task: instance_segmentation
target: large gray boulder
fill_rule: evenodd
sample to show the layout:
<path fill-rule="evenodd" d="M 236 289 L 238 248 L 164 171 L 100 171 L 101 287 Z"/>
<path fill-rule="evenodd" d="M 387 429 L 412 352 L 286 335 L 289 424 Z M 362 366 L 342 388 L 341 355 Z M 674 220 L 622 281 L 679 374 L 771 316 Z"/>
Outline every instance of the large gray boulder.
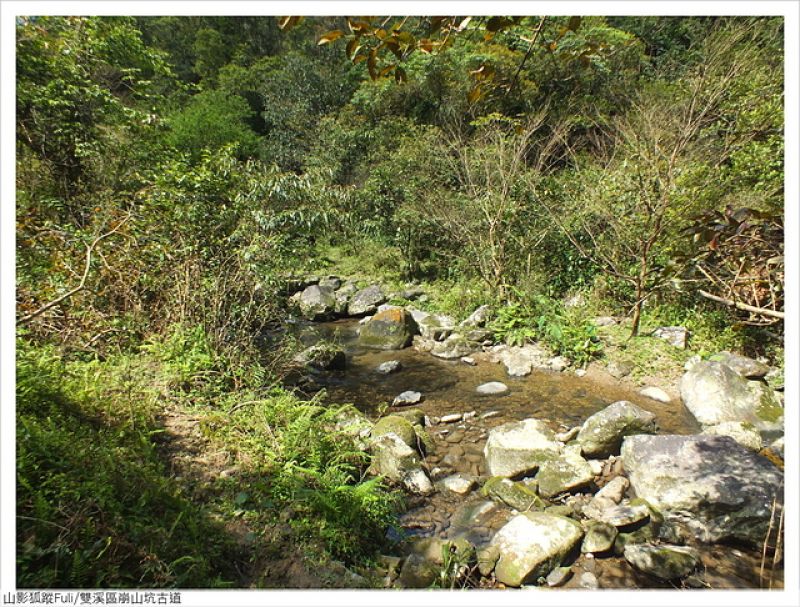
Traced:
<path fill-rule="evenodd" d="M 765 438 L 775 438 L 782 433 L 784 412 L 773 390 L 760 381 L 749 381 L 725 364 L 714 361 L 700 361 L 684 374 L 680 385 L 681 396 L 687 408 L 702 426 L 713 426 L 725 422 L 748 422 L 756 427 Z"/>
<path fill-rule="evenodd" d="M 489 434 L 484 450 L 488 472 L 492 476 L 501 476 L 510 477 L 531 473 L 537 469 L 544 463 L 560 455 L 563 446 L 555 438 L 553 431 L 542 421 L 534 419 L 528 419 L 517 422 L 509 422 L 492 429 Z"/>
<path fill-rule="evenodd" d="M 604 458 L 618 453 L 623 437 L 636 434 L 655 433 L 657 428 L 654 414 L 640 408 L 628 401 L 618 401 L 589 417 L 584 423 L 576 439 L 580 445 L 584 456 L 592 458 Z"/>
<path fill-rule="evenodd" d="M 724 436 L 728 436 L 732 438 L 738 443 L 751 451 L 758 452 L 763 448 L 763 443 L 762 438 L 755 426 L 746 422 L 724 422 L 714 426 L 709 426 L 704 429 L 702 434 Z"/>
<path fill-rule="evenodd" d="M 540 512 L 526 512 L 513 518 L 496 533 L 491 542 L 491 546 L 496 546 L 500 555 L 495 566 L 495 576 L 498 581 L 509 586 L 520 586 L 526 583 L 535 582 L 541 577 L 545 577 L 553 568 L 558 567 L 583 536 L 583 530 L 578 523 L 568 518 Z"/>
<path fill-rule="evenodd" d="M 349 300 L 347 311 L 350 316 L 360 316 L 374 313 L 379 305 L 385 303 L 386 297 L 380 286 L 376 285 L 372 285 L 355 293 Z"/>
<path fill-rule="evenodd" d="M 302 292 L 297 301 L 302 315 L 306 319 L 315 321 L 324 320 L 332 317 L 335 311 L 336 301 L 333 290 L 326 286 L 312 285 L 305 288 Z"/>
<path fill-rule="evenodd" d="M 487 305 L 480 305 L 473 313 L 460 323 L 460 327 L 484 327 L 491 314 L 491 308 Z"/>
<path fill-rule="evenodd" d="M 379 312 L 363 325 L 359 334 L 359 344 L 369 348 L 387 350 L 397 350 L 402 349 L 410 345 L 417 330 L 417 326 L 411 315 L 402 308 L 394 308 Z"/>
<path fill-rule="evenodd" d="M 423 313 L 424 315 L 417 321 L 419 326 L 419 332 L 423 338 L 430 339 L 437 341 L 443 341 L 452 333 L 455 326 L 455 319 L 445 315 Z M 421 315 L 419 312 L 414 314 L 415 318 Z"/>
<path fill-rule="evenodd" d="M 346 366 L 346 356 L 343 350 L 336 346 L 324 344 L 316 344 L 299 353 L 293 358 L 293 362 L 310 370 L 314 369 L 323 370 L 343 370 Z"/>
<path fill-rule="evenodd" d="M 409 492 L 424 495 L 432 493 L 434 489 L 430 480 L 420 466 L 418 452 L 407 445 L 401 437 L 393 433 L 387 433 L 370 441 L 372 456 L 370 472 L 376 475 L 381 475 L 404 486 Z"/>
<path fill-rule="evenodd" d="M 622 444 L 622 457 L 633 491 L 664 515 L 666 521 L 681 535 L 693 535 L 699 540 L 708 542 L 733 539 L 760 546 L 766 535 L 774 499 L 783 504 L 783 473 L 769 461 L 755 454 L 736 443 L 733 439 L 725 436 L 638 435 L 627 437 Z"/>

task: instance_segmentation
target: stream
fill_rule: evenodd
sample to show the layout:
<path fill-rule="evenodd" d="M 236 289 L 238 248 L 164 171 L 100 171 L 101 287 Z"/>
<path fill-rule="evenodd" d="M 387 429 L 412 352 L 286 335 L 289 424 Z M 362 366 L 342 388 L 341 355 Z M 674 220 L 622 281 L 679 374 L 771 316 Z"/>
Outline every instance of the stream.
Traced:
<path fill-rule="evenodd" d="M 409 389 L 423 393 L 423 401 L 413 406 L 429 417 L 438 418 L 449 414 L 476 412 L 468 421 L 434 424 L 426 428 L 436 445 L 436 449 L 425 457 L 424 466 L 434 482 L 458 472 L 478 477 L 479 483 L 487 477 L 483 452 L 489 430 L 506 422 L 532 418 L 547 420 L 554 431 L 563 431 L 583 423 L 586 418 L 616 401 L 627 400 L 655 414 L 660 434 L 697 434 L 701 428 L 681 402 L 663 403 L 652 400 L 620 385 L 601 383 L 568 371 L 560 373 L 538 370 L 523 378 L 508 377 L 503 364 L 490 362 L 486 353 L 478 352 L 473 355 L 476 365 L 439 359 L 410 347 L 397 351 L 370 350 L 358 346 L 358 322 L 354 318 L 322 323 L 299 322 L 292 329 L 304 345 L 309 346 L 323 340 L 336 342 L 345 350 L 347 361 L 346 370 L 318 373 L 313 388 L 326 390 L 326 401 L 333 403 L 351 403 L 373 420 L 385 412 L 399 410 L 390 406 L 396 395 Z M 484 547 L 515 512 L 483 497 L 477 489 L 462 497 L 448 491 L 437 491 L 429 496 L 408 496 L 406 511 L 400 516 L 399 523 L 407 535 L 420 537 L 467 538 L 478 548 Z M 744 548 L 719 544 L 698 546 L 703 565 L 682 587 L 711 588 L 760 588 L 761 554 Z M 582 572 L 594 573 L 602 588 L 672 588 L 676 586 L 636 571 L 621 557 L 594 558 L 579 554 L 572 564 L 573 575 L 564 587 L 581 588 L 580 581 Z M 489 381 L 502 381 L 511 390 L 505 396 L 480 396 L 475 391 L 476 387 Z M 376 372 L 377 365 L 390 360 L 401 361 L 401 370 L 386 375 Z M 773 588 L 783 588 L 783 568 L 775 570 Z"/>

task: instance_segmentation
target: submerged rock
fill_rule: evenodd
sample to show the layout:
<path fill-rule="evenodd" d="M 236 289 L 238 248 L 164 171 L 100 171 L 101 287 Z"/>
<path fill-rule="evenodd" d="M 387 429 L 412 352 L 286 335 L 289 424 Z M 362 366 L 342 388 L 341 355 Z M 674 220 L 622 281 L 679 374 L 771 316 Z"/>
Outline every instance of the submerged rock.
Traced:
<path fill-rule="evenodd" d="M 516 510 L 523 512 L 529 510 L 540 510 L 544 508 L 545 504 L 538 496 L 535 491 L 531 489 L 521 482 L 515 482 L 505 477 L 499 477 L 495 476 L 487 480 L 481 490 L 481 494 L 495 500 L 503 503 Z"/>
<path fill-rule="evenodd" d="M 400 370 L 402 366 L 401 362 L 397 360 L 391 360 L 381 363 L 376 369 L 377 372 L 383 374 L 390 374 Z"/>
<path fill-rule="evenodd" d="M 500 555 L 494 569 L 496 580 L 510 586 L 519 586 L 545 576 L 556 567 L 560 565 L 569 552 L 573 549 L 583 536 L 583 531 L 580 525 L 571 519 L 539 512 L 526 512 L 515 517 L 500 529 L 490 543 L 497 547 Z"/>
<path fill-rule="evenodd" d="M 665 580 L 671 580 L 684 577 L 693 571 L 700 561 L 697 551 L 687 547 L 666 545 L 629 545 L 624 547 L 624 557 L 633 567 L 643 572 Z"/>
<path fill-rule="evenodd" d="M 555 440 L 554 434 L 543 421 L 532 419 L 527 419 L 519 422 L 509 422 L 491 430 L 484 449 L 488 472 L 493 476 L 514 476 L 535 471 L 539 466 L 560 454 L 563 445 Z"/>
<path fill-rule="evenodd" d="M 642 409 L 628 401 L 618 401 L 588 418 L 584 423 L 576 439 L 581 446 L 583 454 L 588 457 L 605 457 L 619 453 L 620 446 L 624 437 L 635 434 L 654 433 L 656 429 L 655 416 L 650 412 Z"/>
<path fill-rule="evenodd" d="M 767 532 L 774 497 L 782 507 L 783 497 L 783 474 L 771 462 L 742 447 L 729 437 L 696 435 L 692 436 L 669 435 L 653 436 L 638 435 L 625 438 L 622 448 L 622 457 L 631 485 L 637 496 L 644 499 L 663 514 L 667 522 L 675 528 L 684 530 L 702 541 L 739 540 L 760 547 Z"/>
<path fill-rule="evenodd" d="M 509 389 L 507 385 L 501 382 L 489 382 L 482 384 L 476 388 L 476 392 L 480 395 L 484 396 L 495 395 L 504 395 L 508 393 Z"/>
<path fill-rule="evenodd" d="M 404 391 L 396 397 L 393 402 L 393 406 L 404 406 L 416 404 L 422 401 L 422 394 L 417 391 Z"/>
<path fill-rule="evenodd" d="M 670 396 L 663 390 L 657 387 L 647 387 L 640 391 L 641 395 L 656 401 L 664 403 L 668 403 L 672 401 L 671 400 Z"/>
<path fill-rule="evenodd" d="M 680 390 L 685 405 L 702 426 L 711 426 L 726 422 L 748 422 L 755 426 L 764 436 L 777 436 L 782 432 L 784 411 L 773 391 L 765 384 L 759 381 L 749 381 L 721 362 L 703 361 L 694 365 L 682 378 Z"/>

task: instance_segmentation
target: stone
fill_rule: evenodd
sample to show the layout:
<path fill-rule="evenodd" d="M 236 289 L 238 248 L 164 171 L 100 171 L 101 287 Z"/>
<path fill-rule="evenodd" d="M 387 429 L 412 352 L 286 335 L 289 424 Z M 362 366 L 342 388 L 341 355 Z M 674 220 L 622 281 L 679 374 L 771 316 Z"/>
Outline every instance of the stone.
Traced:
<path fill-rule="evenodd" d="M 633 567 L 642 572 L 666 580 L 671 580 L 684 577 L 691 573 L 696 568 L 700 561 L 697 551 L 688 547 L 667 545 L 635 545 L 627 544 L 624 549 L 624 557 Z"/>
<path fill-rule="evenodd" d="M 370 470 L 374 474 L 381 474 L 392 480 L 401 480 L 407 470 L 418 467 L 419 463 L 418 455 L 415 450 L 406 443 L 400 436 L 391 433 L 374 437 L 370 444 L 371 450 L 373 455 Z"/>
<path fill-rule="evenodd" d="M 578 588 L 590 590 L 595 590 L 600 588 L 600 585 L 598 579 L 594 573 L 590 572 L 583 572 L 578 576 L 577 581 L 576 587 Z"/>
<path fill-rule="evenodd" d="M 612 361 L 608 364 L 606 369 L 608 373 L 618 380 L 631 374 L 635 367 L 631 361 L 623 360 L 618 361 Z"/>
<path fill-rule="evenodd" d="M 487 480 L 481 490 L 481 494 L 494 500 L 501 502 L 514 509 L 521 512 L 529 510 L 540 510 L 544 508 L 546 504 L 538 496 L 535 491 L 520 482 L 515 482 L 505 477 L 501 477 L 495 476 Z"/>
<path fill-rule="evenodd" d="M 412 342 L 412 346 L 415 351 L 422 353 L 430 353 L 436 344 L 436 342 L 430 339 L 426 339 L 418 335 L 413 338 Z"/>
<path fill-rule="evenodd" d="M 442 341 L 452 334 L 455 324 L 455 320 L 448 316 L 442 315 L 426 314 L 418 323 L 420 333 L 423 338 L 430 339 L 436 341 Z"/>
<path fill-rule="evenodd" d="M 572 569 L 569 567 L 556 567 L 546 576 L 545 582 L 548 587 L 559 587 L 566 583 L 572 576 Z"/>
<path fill-rule="evenodd" d="M 510 477 L 518 475 L 531 473 L 544 463 L 561 453 L 562 445 L 556 441 L 553 433 L 544 422 L 534 419 L 528 419 L 517 422 L 509 422 L 492 429 L 489 434 L 484 450 L 489 475 Z"/>
<path fill-rule="evenodd" d="M 378 306 L 386 301 L 386 297 L 380 286 L 376 285 L 372 285 L 364 289 L 357 291 L 351 298 L 348 304 L 347 313 L 351 316 L 360 316 L 376 312 Z"/>
<path fill-rule="evenodd" d="M 582 426 L 576 426 L 572 428 L 563 432 L 556 433 L 555 436 L 556 440 L 561 441 L 559 442 L 567 443 L 574 439 L 578 434 Z"/>
<path fill-rule="evenodd" d="M 588 457 L 602 458 L 611 455 L 618 454 L 623 438 L 630 435 L 648 433 L 655 433 L 657 428 L 654 414 L 640 408 L 628 401 L 617 401 L 586 419 L 576 439 L 581 446 L 583 454 Z"/>
<path fill-rule="evenodd" d="M 491 574 L 500 556 L 500 552 L 497 546 L 490 545 L 485 548 L 477 552 L 477 563 L 479 571 L 482 576 L 487 577 Z"/>
<path fill-rule="evenodd" d="M 642 389 L 640 392 L 641 395 L 656 401 L 664 403 L 670 403 L 671 399 L 669 395 L 663 390 L 657 387 L 651 387 L 653 386 Z"/>
<path fill-rule="evenodd" d="M 593 482 L 594 474 L 590 466 L 580 454 L 580 449 L 567 447 L 563 453 L 544 462 L 540 467 L 536 477 L 538 484 L 538 491 L 541 496 L 549 498 L 568 491 L 584 487 Z"/>
<path fill-rule="evenodd" d="M 487 305 L 481 305 L 474 311 L 466 319 L 461 322 L 459 326 L 464 327 L 484 327 L 491 314 L 491 308 Z"/>
<path fill-rule="evenodd" d="M 760 381 L 749 381 L 724 364 L 716 361 L 701 361 L 684 374 L 680 387 L 681 396 L 687 408 L 702 426 L 711 426 L 726 422 L 748 422 L 755 426 L 764 438 L 772 438 L 782 433 L 784 412 L 773 390 Z"/>
<path fill-rule="evenodd" d="M 330 287 L 326 287 L 317 285 L 312 285 L 305 288 L 302 292 L 298 301 L 298 305 L 302 316 L 308 320 L 317 321 L 329 319 L 333 316 L 336 300 L 333 291 Z"/>
<path fill-rule="evenodd" d="M 485 420 L 500 415 L 500 413 L 501 412 L 492 410 L 484 413 L 479 416 L 480 421 L 481 420 Z"/>
<path fill-rule="evenodd" d="M 760 379 L 765 377 L 771 369 L 768 366 L 753 359 L 726 351 L 723 351 L 710 357 L 709 360 L 722 363 L 730 368 L 738 374 L 748 379 Z"/>
<path fill-rule="evenodd" d="M 783 435 L 769 445 L 769 449 L 779 457 L 784 460 L 784 439 Z"/>
<path fill-rule="evenodd" d="M 424 455 L 432 455 L 436 449 L 436 444 L 432 438 L 424 428 L 420 425 L 415 424 L 413 427 L 416 435 L 416 448 Z"/>
<path fill-rule="evenodd" d="M 573 520 L 540 512 L 527 512 L 513 518 L 500 529 L 491 540 L 491 544 L 498 547 L 500 555 L 494 570 L 496 580 L 506 585 L 517 587 L 545 576 L 556 567 L 560 566 L 564 559 L 582 538 L 583 532 L 581 526 Z"/>
<path fill-rule="evenodd" d="M 383 374 L 389 374 L 393 373 L 402 369 L 402 365 L 400 361 L 396 360 L 389 360 L 391 361 L 386 361 L 380 364 L 376 369 L 377 372 Z"/>
<path fill-rule="evenodd" d="M 334 291 L 340 288 L 342 282 L 340 278 L 335 276 L 328 276 L 320 279 L 318 283 L 319 287 L 325 287 L 329 288 Z"/>
<path fill-rule="evenodd" d="M 411 422 L 398 415 L 389 415 L 378 420 L 374 425 L 371 432 L 371 438 L 376 439 L 388 434 L 393 433 L 399 437 L 407 445 L 413 449 L 417 449 L 417 440 L 415 431 Z"/>
<path fill-rule="evenodd" d="M 586 460 L 594 476 L 597 477 L 602 475 L 604 467 L 603 461 L 594 459 Z"/>
<path fill-rule="evenodd" d="M 525 346 L 523 347 L 508 347 L 501 351 L 499 356 L 499 360 L 506 368 L 508 375 L 512 377 L 522 377 L 530 374 L 534 366 L 544 366 L 546 357 L 546 353 L 540 348 L 536 347 Z"/>
<path fill-rule="evenodd" d="M 495 396 L 504 395 L 509 393 L 509 389 L 507 385 L 501 382 L 492 381 L 482 384 L 476 388 L 476 393 L 483 396 Z"/>
<path fill-rule="evenodd" d="M 431 350 L 431 354 L 439 358 L 448 360 L 459 359 L 472 353 L 478 347 L 474 342 L 470 342 L 467 338 L 460 334 L 455 333 L 450 335 L 442 342 L 435 342 Z"/>
<path fill-rule="evenodd" d="M 457 422 L 462 421 L 463 417 L 463 413 L 456 413 L 452 414 L 448 414 L 444 415 L 440 418 L 440 423 L 446 424 L 449 423 L 453 423 Z"/>
<path fill-rule="evenodd" d="M 422 394 L 417 391 L 404 391 L 396 397 L 393 401 L 393 406 L 404 406 L 413 405 L 418 403 L 422 401 Z"/>
<path fill-rule="evenodd" d="M 624 476 L 618 476 L 610 481 L 597 492 L 594 497 L 602 499 L 607 499 L 616 504 L 622 500 L 625 492 L 628 488 L 630 483 Z"/>
<path fill-rule="evenodd" d="M 575 375 L 580 378 L 585 376 L 587 373 L 588 372 L 584 369 L 579 369 L 575 370 Z"/>
<path fill-rule="evenodd" d="M 758 453 L 763 448 L 763 443 L 761 435 L 753 425 L 746 422 L 723 422 L 717 425 L 706 427 L 701 434 L 723 436 L 728 436 L 734 439 L 737 443 L 750 450 Z"/>
<path fill-rule="evenodd" d="M 411 493 L 419 495 L 428 495 L 434 492 L 434 487 L 426 473 L 420 468 L 417 468 L 410 470 L 403 476 L 402 481 L 403 486 Z"/>
<path fill-rule="evenodd" d="M 566 358 L 562 356 L 556 356 L 548 361 L 548 367 L 553 371 L 558 372 L 562 372 L 571 365 L 570 361 Z"/>
<path fill-rule="evenodd" d="M 623 502 L 620 504 L 613 504 L 608 500 L 609 505 L 598 512 L 594 509 L 597 505 L 602 503 L 595 498 L 583 511 L 585 515 L 594 520 L 611 525 L 617 528 L 624 528 L 645 522 L 649 519 L 651 512 L 649 508 L 644 504 L 635 504 L 628 502 Z"/>
<path fill-rule="evenodd" d="M 392 416 L 400 417 L 408 421 L 414 426 L 425 426 L 424 420 L 425 418 L 424 412 L 420 409 L 415 408 L 411 409 L 405 409 L 391 413 Z"/>
<path fill-rule="evenodd" d="M 650 335 L 654 337 L 666 341 L 671 345 L 677 348 L 684 349 L 686 348 L 689 332 L 685 327 L 677 326 L 670 326 L 668 327 L 660 327 L 654 330 Z"/>
<path fill-rule="evenodd" d="M 411 315 L 401 308 L 394 308 L 379 312 L 363 325 L 359 334 L 359 345 L 369 348 L 387 350 L 397 350 L 402 349 L 410 345 L 417 330 L 417 326 Z"/>
<path fill-rule="evenodd" d="M 299 365 L 307 368 L 323 370 L 341 370 L 346 368 L 346 356 L 343 350 L 335 346 L 324 344 L 317 344 L 306 349 L 294 357 L 293 362 Z"/>
<path fill-rule="evenodd" d="M 473 357 L 465 356 L 460 359 L 461 362 L 470 366 L 476 366 L 477 364 L 476 360 Z"/>
<path fill-rule="evenodd" d="M 585 534 L 581 548 L 581 553 L 604 553 L 612 550 L 615 541 L 618 534 L 617 528 L 611 524 L 599 521 L 591 521 L 586 524 L 585 530 Z"/>
<path fill-rule="evenodd" d="M 692 436 L 670 435 L 650 436 L 641 435 L 626 437 L 622 447 L 622 460 L 634 493 L 663 514 L 668 524 L 678 528 L 704 542 L 736 540 L 760 547 L 767 532 L 774 498 L 783 503 L 783 473 L 768 460 L 742 447 L 730 437 L 697 435 Z"/>
<path fill-rule="evenodd" d="M 461 496 L 468 494 L 475 487 L 475 479 L 472 477 L 461 473 L 449 476 L 436 483 L 442 488 Z"/>
<path fill-rule="evenodd" d="M 427 560 L 424 556 L 417 554 L 411 554 L 406 559 L 403 565 L 397 580 L 397 584 L 403 588 L 413 589 L 428 588 L 436 581 L 440 569 L 433 563 Z"/>

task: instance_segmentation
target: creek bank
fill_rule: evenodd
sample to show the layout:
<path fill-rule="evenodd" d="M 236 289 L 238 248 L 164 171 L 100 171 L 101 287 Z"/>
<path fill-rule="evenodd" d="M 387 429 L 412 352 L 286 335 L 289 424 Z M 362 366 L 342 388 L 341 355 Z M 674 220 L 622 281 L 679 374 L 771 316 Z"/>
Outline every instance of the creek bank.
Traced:
<path fill-rule="evenodd" d="M 670 488 L 650 489 L 633 456 L 625 457 L 625 445 L 649 438 L 661 438 L 665 430 L 702 441 L 723 439 L 712 434 L 732 434 L 731 425 L 695 426 L 682 420 L 694 417 L 678 401 L 653 398 L 651 394 L 600 400 L 589 395 L 599 390 L 591 378 L 556 371 L 540 347 L 509 348 L 452 320 L 405 308 L 419 328 L 412 347 L 390 352 L 398 367 L 390 374 L 376 373 L 376 367 L 388 361 L 378 349 L 359 344 L 358 327 L 350 340 L 347 370 L 329 372 L 333 399 L 346 403 L 345 390 L 360 397 L 369 412 L 369 403 L 392 402 L 392 396 L 412 388 L 421 391 L 418 410 L 392 408 L 390 417 L 408 411 L 413 437 L 405 425 L 376 438 L 367 435 L 365 449 L 372 451 L 374 467 L 407 493 L 408 509 L 399 519 L 411 542 L 434 537 L 444 541 L 465 540 L 474 550 L 473 561 L 480 575 L 469 579 L 468 585 L 492 587 L 549 583 L 567 587 L 612 587 L 622 578 L 630 586 L 654 587 L 713 578 L 713 572 L 698 574 L 691 568 L 674 579 L 646 564 L 639 547 L 698 550 L 700 564 L 708 568 L 715 541 L 752 541 L 770 520 L 762 502 L 729 504 L 723 501 L 717 509 L 742 508 L 743 516 L 729 525 L 703 504 L 670 503 Z M 566 530 L 562 538 L 529 542 L 536 535 L 529 514 L 563 517 L 577 524 L 580 536 L 573 544 Z M 767 484 L 783 482 L 780 470 L 754 449 L 732 468 L 723 465 L 717 472 L 722 477 L 769 469 Z M 403 564 L 410 563 L 402 585 L 428 580 L 438 565 L 416 553 L 398 556 Z M 493 366 L 505 375 L 501 394 L 479 396 L 476 387 L 500 379 Z M 519 549 L 501 565 L 499 576 L 492 546 L 513 544 Z M 468 344 L 470 363 L 434 354 L 435 345 L 459 355 Z M 727 583 L 733 586 L 758 586 L 751 572 Z M 529 374 L 513 375 L 503 360 L 531 368 Z M 557 392 L 558 382 L 571 386 L 580 381 L 586 387 Z M 724 439 L 726 454 L 741 448 L 733 439 Z M 518 521 L 494 542 L 495 537 L 521 514 L 530 522 Z M 539 384 L 540 397 L 524 396 L 533 384 Z M 681 466 L 691 466 L 694 460 L 688 456 Z M 562 554 L 562 539 L 570 547 Z M 429 572 L 414 578 L 413 571 Z M 730 566 L 716 562 L 718 569 Z"/>

